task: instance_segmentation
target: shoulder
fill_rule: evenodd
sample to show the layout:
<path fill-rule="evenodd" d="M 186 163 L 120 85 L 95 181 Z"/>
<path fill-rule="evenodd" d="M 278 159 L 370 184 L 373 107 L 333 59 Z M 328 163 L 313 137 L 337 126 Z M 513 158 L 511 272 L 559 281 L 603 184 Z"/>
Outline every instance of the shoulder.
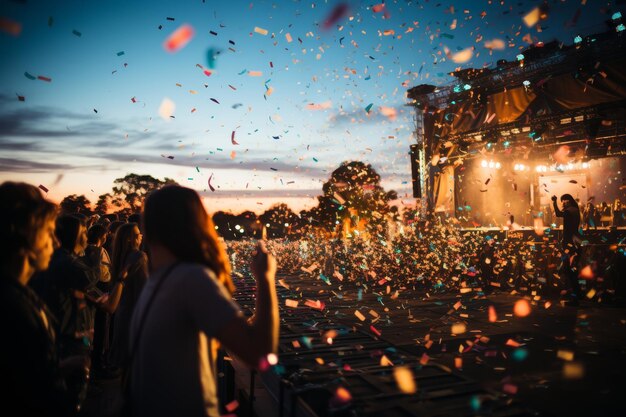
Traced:
<path fill-rule="evenodd" d="M 146 253 L 140 250 L 138 250 L 131 252 L 128 256 L 128 262 L 129 264 L 142 263 L 147 263 L 148 258 L 147 257 Z"/>
<path fill-rule="evenodd" d="M 183 263 L 176 267 L 175 274 L 180 280 L 183 287 L 188 291 L 202 291 L 212 289 L 221 292 L 226 291 L 222 284 L 218 281 L 217 276 L 211 269 L 201 264 L 195 263 Z"/>

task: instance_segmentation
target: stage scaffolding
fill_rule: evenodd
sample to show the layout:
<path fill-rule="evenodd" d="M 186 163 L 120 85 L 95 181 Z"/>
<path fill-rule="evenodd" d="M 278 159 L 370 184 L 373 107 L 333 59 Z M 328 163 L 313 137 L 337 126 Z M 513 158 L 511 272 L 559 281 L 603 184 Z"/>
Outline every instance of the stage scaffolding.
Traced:
<path fill-rule="evenodd" d="M 526 159 L 559 167 L 552 155 L 559 149 L 568 149 L 568 159 L 579 163 L 601 158 L 618 157 L 623 160 L 626 152 L 626 44 L 624 32 L 612 30 L 578 39 L 568 47 L 555 41 L 547 44 L 533 45 L 519 54 L 514 61 L 498 61 L 496 68 L 465 69 L 454 72 L 455 82 L 444 86 L 420 85 L 409 89 L 408 96 L 415 111 L 416 142 L 420 150 L 419 177 L 412 180 L 422 183 L 419 197 L 426 198 L 422 205 L 432 211 L 437 208 L 438 193 L 434 188 L 447 167 L 457 168 L 462 160 L 466 163 L 477 158 L 501 157 L 505 158 L 523 154 Z M 531 195 L 530 200 L 537 205 L 538 195 Z M 456 205 L 452 202 L 456 216 Z"/>

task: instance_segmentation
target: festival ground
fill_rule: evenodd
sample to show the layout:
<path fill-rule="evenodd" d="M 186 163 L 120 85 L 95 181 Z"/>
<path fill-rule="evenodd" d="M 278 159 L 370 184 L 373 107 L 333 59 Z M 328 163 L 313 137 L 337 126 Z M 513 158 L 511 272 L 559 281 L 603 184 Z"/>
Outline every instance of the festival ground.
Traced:
<path fill-rule="evenodd" d="M 278 365 L 256 377 L 254 383 L 255 401 L 250 405 L 251 376 L 233 360 L 221 361 L 221 396 L 232 412 L 248 416 L 252 407 L 256 415 L 311 415 L 403 416 L 482 415 L 509 416 L 536 415 L 555 416 L 626 415 L 626 404 L 620 394 L 626 387 L 622 373 L 626 366 L 626 308 L 622 305 L 582 301 L 579 307 L 564 306 L 558 299 L 528 299 L 531 308 L 529 316 L 520 317 L 513 314 L 516 303 L 526 298 L 502 289 L 485 296 L 481 292 L 428 294 L 407 288 L 394 299 L 380 297 L 375 291 L 360 291 L 355 284 L 333 281 L 330 285 L 314 276 L 302 275 L 277 276 L 283 285 L 277 285 L 281 310 L 281 329 Z M 95 380 L 83 414 L 93 416 L 112 415 L 116 380 Z M 238 282 L 237 300 L 247 314 L 251 314 L 254 290 L 252 282 L 247 279 Z M 415 381 L 415 393 L 403 394 L 399 388 L 412 390 L 408 379 Z M 287 299 L 300 300 L 297 307 L 286 307 Z"/>

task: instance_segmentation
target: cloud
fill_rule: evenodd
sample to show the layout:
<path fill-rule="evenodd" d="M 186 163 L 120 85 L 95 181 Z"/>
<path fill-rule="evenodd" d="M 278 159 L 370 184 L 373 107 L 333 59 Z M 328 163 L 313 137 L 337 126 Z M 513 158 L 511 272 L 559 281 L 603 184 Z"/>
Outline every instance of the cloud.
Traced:
<path fill-rule="evenodd" d="M 73 169 L 74 166 L 66 164 L 39 162 L 30 160 L 25 160 L 13 158 L 0 158 L 0 172 L 27 173 L 46 173 L 53 171 L 63 170 L 64 171 Z"/>
<path fill-rule="evenodd" d="M 250 189 L 222 190 L 218 189 L 214 192 L 208 191 L 202 191 L 198 193 L 203 197 L 220 198 L 282 198 L 286 197 L 303 198 L 312 198 L 323 195 L 323 192 L 321 187 L 314 189 L 291 189 L 287 188 L 281 189 Z"/>
<path fill-rule="evenodd" d="M 401 118 L 413 111 L 404 105 L 396 105 L 394 106 L 373 106 L 369 113 L 365 112 L 365 108 L 359 108 L 349 111 L 341 111 L 333 115 L 329 119 L 329 123 L 331 127 L 335 127 L 357 123 L 374 124 L 378 124 L 386 122 L 398 122 L 397 117 Z"/>

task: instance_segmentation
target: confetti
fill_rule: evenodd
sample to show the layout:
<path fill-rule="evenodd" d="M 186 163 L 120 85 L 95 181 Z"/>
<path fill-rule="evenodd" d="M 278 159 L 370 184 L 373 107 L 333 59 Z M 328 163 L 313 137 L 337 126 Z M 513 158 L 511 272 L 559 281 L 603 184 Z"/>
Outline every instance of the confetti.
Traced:
<path fill-rule="evenodd" d="M 531 312 L 531 308 L 530 304 L 527 300 L 523 299 L 520 299 L 515 303 L 513 313 L 518 317 L 524 317 L 528 316 Z"/>
<path fill-rule="evenodd" d="M 168 37 L 163 44 L 164 49 L 170 53 L 174 53 L 185 47 L 193 38 L 195 34 L 193 27 L 187 24 L 181 26 Z"/>
<path fill-rule="evenodd" d="M 22 26 L 21 23 L 13 21 L 3 17 L 0 17 L 0 30 L 9 34 L 13 36 L 19 36 L 22 30 Z"/>
<path fill-rule="evenodd" d="M 50 192 L 49 191 L 49 189 L 44 186 L 40 184 L 39 187 L 40 189 L 46 193 Z"/>
<path fill-rule="evenodd" d="M 254 32 L 265 36 L 268 34 L 268 31 L 265 29 L 259 27 L 255 27 L 254 30 Z"/>
<path fill-rule="evenodd" d="M 414 394 L 417 390 L 417 385 L 413 373 L 409 367 L 403 366 L 394 367 L 393 372 L 394 378 L 398 387 L 400 391 L 406 394 Z"/>
<path fill-rule="evenodd" d="M 213 174 L 211 174 L 208 180 L 208 184 L 209 188 L 212 192 L 215 192 L 215 188 L 212 186 L 211 181 L 213 177 Z"/>
<path fill-rule="evenodd" d="M 175 110 L 175 103 L 168 98 L 164 98 L 161 103 L 159 108 L 158 113 L 160 117 L 167 121 L 169 121 Z"/>

